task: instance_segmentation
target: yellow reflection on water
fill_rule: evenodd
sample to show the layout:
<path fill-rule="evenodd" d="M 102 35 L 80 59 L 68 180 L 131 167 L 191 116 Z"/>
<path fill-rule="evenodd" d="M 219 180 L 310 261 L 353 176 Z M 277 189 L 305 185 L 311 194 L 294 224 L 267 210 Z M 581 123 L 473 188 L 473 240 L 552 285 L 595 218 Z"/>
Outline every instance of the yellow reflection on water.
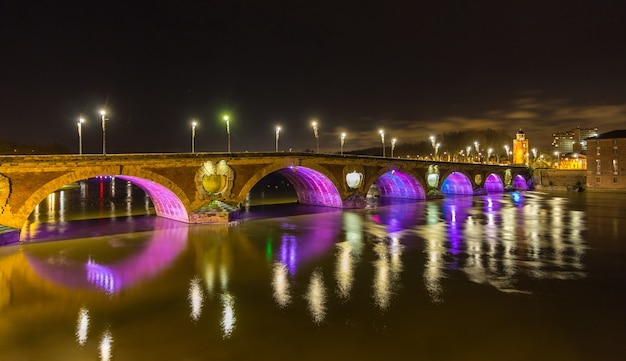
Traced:
<path fill-rule="evenodd" d="M 188 299 L 190 303 L 190 310 L 191 308 L 190 316 L 193 321 L 197 321 L 201 316 L 204 299 L 204 293 L 203 293 L 199 277 L 196 276 L 190 281 L 188 295 Z"/>
<path fill-rule="evenodd" d="M 324 320 L 326 313 L 326 291 L 321 272 L 317 270 L 312 273 L 307 293 L 306 292 L 305 298 L 308 302 L 309 310 L 314 322 L 319 324 Z"/>
<path fill-rule="evenodd" d="M 374 246 L 374 250 L 378 258 L 374 263 L 375 273 L 373 283 L 374 299 L 376 304 L 380 309 L 384 310 L 388 308 L 393 292 L 394 285 L 399 281 L 399 276 L 402 269 L 402 263 L 401 258 L 402 248 L 397 237 L 393 237 L 388 245 L 384 242 L 379 242 Z"/>
<path fill-rule="evenodd" d="M 79 345 L 83 346 L 86 342 L 88 337 L 89 323 L 90 320 L 89 315 L 89 311 L 84 307 L 79 310 L 77 321 L 76 338 Z"/>
<path fill-rule="evenodd" d="M 290 287 L 288 279 L 288 270 L 287 266 L 280 262 L 275 262 L 273 266 L 273 271 L 272 283 L 274 299 L 278 304 L 280 308 L 286 307 L 291 301 Z"/>
<path fill-rule="evenodd" d="M 353 263 L 351 254 L 353 249 L 351 244 L 348 242 L 343 242 L 336 245 L 339 250 L 337 254 L 337 260 L 335 274 L 338 289 L 337 291 L 340 297 L 348 300 L 354 279 L 354 275 Z"/>
<path fill-rule="evenodd" d="M 109 361 L 112 359 L 113 343 L 113 339 L 111 334 L 109 330 L 106 330 L 103 334 L 99 345 L 100 361 Z"/>
<path fill-rule="evenodd" d="M 234 330 L 236 322 L 235 309 L 234 310 L 235 302 L 235 297 L 229 293 L 222 293 L 221 296 L 221 301 L 223 309 L 222 312 L 222 317 L 220 325 L 221 325 L 223 333 L 223 338 L 229 338 Z"/>

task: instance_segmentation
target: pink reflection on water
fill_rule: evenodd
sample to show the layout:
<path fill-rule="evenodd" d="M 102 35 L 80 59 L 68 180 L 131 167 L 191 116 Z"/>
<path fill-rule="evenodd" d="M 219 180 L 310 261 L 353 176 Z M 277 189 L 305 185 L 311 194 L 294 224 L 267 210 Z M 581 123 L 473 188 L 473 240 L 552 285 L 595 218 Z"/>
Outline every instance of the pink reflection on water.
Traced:
<path fill-rule="evenodd" d="M 68 288 L 90 288 L 94 286 L 111 294 L 153 278 L 163 271 L 186 249 L 187 243 L 188 226 L 178 223 L 161 219 L 155 219 L 155 228 L 149 241 L 133 255 L 121 261 L 109 264 L 90 258 L 85 262 L 59 257 L 51 257 L 43 259 L 26 254 L 29 263 L 34 271 L 41 277 Z M 123 246 L 132 246 L 132 240 Z M 111 242 L 118 236 L 111 236 Z M 86 238 L 83 242 L 91 242 Z"/>

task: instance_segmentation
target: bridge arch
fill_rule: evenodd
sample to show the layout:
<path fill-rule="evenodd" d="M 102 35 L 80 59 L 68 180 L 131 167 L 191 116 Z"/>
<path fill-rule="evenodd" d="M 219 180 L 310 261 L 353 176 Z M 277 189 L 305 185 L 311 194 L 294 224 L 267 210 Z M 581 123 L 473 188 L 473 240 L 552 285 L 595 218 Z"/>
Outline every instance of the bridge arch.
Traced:
<path fill-rule="evenodd" d="M 504 192 L 504 184 L 501 177 L 498 174 L 494 173 L 490 173 L 485 180 L 484 185 L 484 190 L 488 192 L 489 193 L 499 193 Z"/>
<path fill-rule="evenodd" d="M 525 178 L 520 174 L 517 174 L 513 179 L 513 187 L 517 190 L 525 191 L 528 190 L 528 185 Z"/>
<path fill-rule="evenodd" d="M 418 179 L 409 173 L 393 169 L 383 173 L 376 178 L 373 183 L 375 183 L 378 188 L 380 197 L 385 198 L 421 199 L 426 199 L 424 188 Z"/>
<path fill-rule="evenodd" d="M 277 173 L 286 178 L 294 187 L 299 203 L 303 204 L 342 208 L 342 199 L 337 187 L 337 183 L 331 173 L 317 166 L 286 165 L 283 163 L 266 166 L 262 171 L 258 172 L 248 180 L 242 188 L 237 198 L 241 204 L 254 185 L 266 176 L 272 173 Z"/>
<path fill-rule="evenodd" d="M 446 177 L 442 183 L 441 188 L 441 192 L 445 194 L 464 195 L 473 195 L 474 193 L 472 183 L 468 176 L 461 172 L 453 171 Z"/>
<path fill-rule="evenodd" d="M 28 218 L 37 205 L 43 201 L 48 195 L 56 191 L 66 185 L 78 181 L 99 176 L 113 176 L 121 179 L 130 181 L 144 190 L 150 197 L 155 207 L 155 211 L 158 216 L 184 222 L 189 222 L 188 210 L 189 200 L 185 194 L 176 184 L 164 177 L 152 172 L 143 169 L 136 171 L 131 168 L 127 169 L 111 169 L 104 167 L 99 169 L 92 167 L 87 170 L 82 170 L 64 174 L 48 182 L 30 194 L 18 211 L 15 213 L 19 223 L 23 225 L 27 222 Z"/>

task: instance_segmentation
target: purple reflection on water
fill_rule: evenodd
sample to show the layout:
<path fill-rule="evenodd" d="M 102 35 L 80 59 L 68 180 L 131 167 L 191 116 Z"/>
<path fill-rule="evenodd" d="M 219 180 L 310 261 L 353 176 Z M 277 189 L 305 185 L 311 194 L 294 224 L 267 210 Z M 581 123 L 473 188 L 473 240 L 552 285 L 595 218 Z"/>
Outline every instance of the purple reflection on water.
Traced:
<path fill-rule="evenodd" d="M 117 178 L 130 181 L 144 190 L 150 197 L 155 208 L 155 212 L 159 216 L 184 222 L 188 222 L 189 220 L 187 211 L 179 198 L 169 189 L 155 182 L 137 177 L 127 176 L 117 176 Z"/>
<path fill-rule="evenodd" d="M 297 166 L 279 170 L 278 173 L 287 178 L 294 187 L 300 204 L 316 205 L 342 208 L 342 201 L 338 191 L 334 184 L 325 176 L 321 173 L 306 167 Z"/>
<path fill-rule="evenodd" d="M 369 217 L 376 223 L 386 226 L 387 232 L 392 233 L 407 229 L 411 229 L 420 224 L 424 224 L 424 219 L 420 216 L 424 213 L 425 203 L 423 202 L 416 202 L 406 203 L 394 202 L 391 206 L 378 214 L 373 214 Z M 373 210 L 370 212 L 374 212 L 377 210 Z"/>
<path fill-rule="evenodd" d="M 496 193 L 500 192 L 500 193 L 504 191 L 504 186 L 502 181 L 500 177 L 496 174 L 492 173 L 487 177 L 485 181 L 484 188 L 488 193 Z"/>
<path fill-rule="evenodd" d="M 376 184 L 379 190 L 380 197 L 402 198 L 409 199 L 425 199 L 425 193 L 422 186 L 416 178 L 409 174 L 397 171 L 388 171 L 376 180 Z"/>
<path fill-rule="evenodd" d="M 452 172 L 443 182 L 441 188 L 441 192 L 445 194 L 470 195 L 474 194 L 471 182 L 463 173 L 457 172 Z"/>
<path fill-rule="evenodd" d="M 105 264 L 90 257 L 84 262 L 64 257 L 68 256 L 55 256 L 44 259 L 31 255 L 26 249 L 26 256 L 30 265 L 39 276 L 52 282 L 70 288 L 90 288 L 94 286 L 108 293 L 114 293 L 153 278 L 168 267 L 187 246 L 188 225 L 164 219 L 154 218 L 154 229 L 150 240 L 140 249 L 131 256 L 121 261 L 110 264 Z M 113 243 L 115 247 L 133 246 L 133 238 L 122 239 L 123 234 L 116 236 L 110 236 L 109 244 Z M 83 242 L 94 242 L 84 238 Z"/>
<path fill-rule="evenodd" d="M 278 256 L 281 263 L 287 266 L 290 274 L 295 274 L 298 267 L 305 263 L 313 261 L 327 254 L 335 246 L 335 242 L 341 230 L 341 221 L 338 220 L 335 213 L 328 214 L 319 214 L 312 218 L 312 222 L 304 225 L 299 223 L 286 223 L 281 226 L 282 235 L 280 235 L 281 242 Z"/>
<path fill-rule="evenodd" d="M 522 175 L 518 175 L 514 178 L 513 183 L 513 187 L 518 190 L 524 191 L 528 190 L 528 187 L 526 181 Z"/>

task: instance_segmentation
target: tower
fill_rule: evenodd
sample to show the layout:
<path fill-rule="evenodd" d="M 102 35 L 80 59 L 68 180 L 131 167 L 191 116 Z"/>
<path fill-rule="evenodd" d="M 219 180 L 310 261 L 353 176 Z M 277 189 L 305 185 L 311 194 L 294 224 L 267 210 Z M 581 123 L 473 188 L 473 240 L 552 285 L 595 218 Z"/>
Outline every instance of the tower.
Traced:
<path fill-rule="evenodd" d="M 512 163 L 516 165 L 523 165 L 528 164 L 528 151 L 529 153 L 528 141 L 525 136 L 525 133 L 521 129 L 517 132 L 516 137 L 513 141 L 513 159 Z"/>

